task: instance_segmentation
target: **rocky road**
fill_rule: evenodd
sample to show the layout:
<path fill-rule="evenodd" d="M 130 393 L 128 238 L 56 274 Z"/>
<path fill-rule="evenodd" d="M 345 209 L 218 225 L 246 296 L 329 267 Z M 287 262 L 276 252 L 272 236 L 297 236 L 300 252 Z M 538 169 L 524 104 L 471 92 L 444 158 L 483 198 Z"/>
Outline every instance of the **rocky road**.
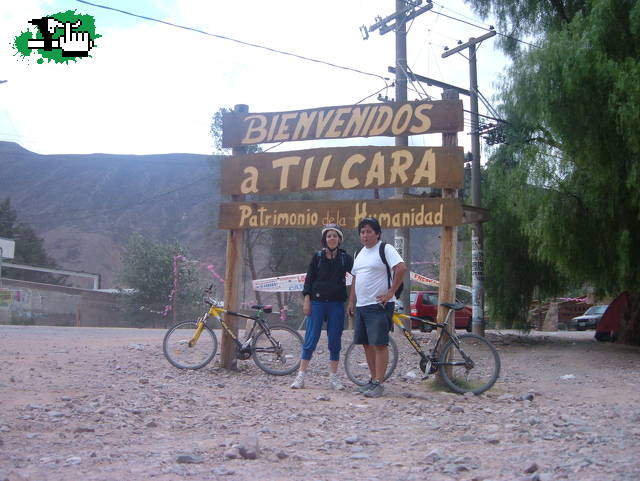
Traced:
<path fill-rule="evenodd" d="M 288 388 L 294 376 L 276 377 L 262 373 L 252 361 L 238 361 L 238 371 L 220 369 L 216 360 L 198 372 L 181 371 L 170 366 L 161 353 L 162 330 L 0 326 L 0 481 L 37 480 L 279 480 L 560 480 L 635 481 L 640 479 L 640 348 L 595 342 L 592 332 L 537 333 L 525 336 L 514 332 L 489 332 L 502 357 L 502 376 L 492 390 L 480 396 L 452 394 L 418 376 L 417 359 L 403 339 L 399 366 L 380 399 L 366 399 L 351 390 L 331 391 L 328 386 L 325 340 L 321 339 L 304 391 Z M 418 334 L 425 343 L 430 335 Z"/>

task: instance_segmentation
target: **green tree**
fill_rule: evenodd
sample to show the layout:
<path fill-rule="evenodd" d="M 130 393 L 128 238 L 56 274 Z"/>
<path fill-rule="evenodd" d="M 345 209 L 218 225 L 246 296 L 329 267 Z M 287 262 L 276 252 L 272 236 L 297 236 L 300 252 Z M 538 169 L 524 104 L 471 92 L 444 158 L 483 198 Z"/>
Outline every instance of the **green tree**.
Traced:
<path fill-rule="evenodd" d="M 637 128 L 640 123 L 640 3 L 632 0 L 595 0 L 552 2 L 489 0 L 469 0 L 482 14 L 494 13 L 498 19 L 498 27 L 517 37 L 532 35 L 538 48 L 516 48 L 514 39 L 502 42 L 513 60 L 502 88 L 502 112 L 507 121 L 506 144 L 498 149 L 489 166 L 490 173 L 503 194 L 503 212 L 513 216 L 513 227 L 509 233 L 511 245 L 519 235 L 526 241 L 528 262 L 522 265 L 521 272 L 528 271 L 534 262 L 542 262 L 554 272 L 553 279 L 565 279 L 568 284 L 593 286 L 598 294 L 612 296 L 626 290 L 631 295 L 631 306 L 622 327 L 621 339 L 630 343 L 640 344 L 640 271 L 636 265 L 640 250 L 640 135 Z M 512 262 L 496 251 L 487 248 L 487 265 Z M 523 302 L 527 296 L 514 299 L 492 299 L 493 303 Z"/>
<path fill-rule="evenodd" d="M 0 203 L 0 237 L 11 239 L 15 241 L 15 250 L 13 262 L 32 266 L 56 268 L 56 263 L 46 252 L 43 241 L 29 225 L 18 222 L 17 212 L 11 206 L 11 200 L 7 198 Z M 64 284 L 65 277 L 52 275 L 48 273 L 3 267 L 2 276 L 7 278 L 53 284 Z"/>
<path fill-rule="evenodd" d="M 214 143 L 215 153 L 223 153 L 230 154 L 230 149 L 222 146 L 223 124 L 223 117 L 225 113 L 233 112 L 232 108 L 221 107 L 213 114 L 210 130 Z M 260 145 L 249 145 L 244 147 L 247 154 L 251 154 L 260 152 L 263 150 Z"/>
<path fill-rule="evenodd" d="M 165 324 L 174 319 L 179 320 L 193 318 L 201 309 L 201 285 L 193 264 L 189 262 L 185 250 L 177 243 L 158 243 L 139 234 L 134 234 L 129 238 L 123 254 L 123 262 L 120 279 L 130 291 L 123 291 L 125 301 L 134 322 L 146 324 L 150 324 L 164 318 Z M 178 275 L 174 276 L 174 264 Z M 174 312 L 168 311 L 170 306 Z"/>

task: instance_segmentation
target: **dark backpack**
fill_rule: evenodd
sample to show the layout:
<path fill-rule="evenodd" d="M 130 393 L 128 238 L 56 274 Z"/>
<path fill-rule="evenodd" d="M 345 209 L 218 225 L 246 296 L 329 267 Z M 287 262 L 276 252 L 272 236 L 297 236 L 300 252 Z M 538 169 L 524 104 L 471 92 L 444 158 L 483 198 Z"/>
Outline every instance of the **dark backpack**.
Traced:
<path fill-rule="evenodd" d="M 316 270 L 319 270 L 321 262 L 325 259 L 326 259 L 325 253 L 325 249 L 324 248 L 316 252 Z M 339 251 L 341 263 L 342 267 L 346 269 L 347 262 L 346 259 L 347 254 L 344 250 L 340 249 Z"/>
<path fill-rule="evenodd" d="M 379 254 L 381 259 L 385 266 L 387 271 L 388 287 L 391 288 L 391 278 L 392 280 L 391 270 L 386 259 L 385 251 L 385 247 L 386 243 L 384 241 L 380 243 L 379 250 Z M 402 282 L 395 292 L 395 298 L 399 299 L 404 287 Z M 355 254 L 354 259 L 359 254 L 362 249 L 361 247 Z"/>

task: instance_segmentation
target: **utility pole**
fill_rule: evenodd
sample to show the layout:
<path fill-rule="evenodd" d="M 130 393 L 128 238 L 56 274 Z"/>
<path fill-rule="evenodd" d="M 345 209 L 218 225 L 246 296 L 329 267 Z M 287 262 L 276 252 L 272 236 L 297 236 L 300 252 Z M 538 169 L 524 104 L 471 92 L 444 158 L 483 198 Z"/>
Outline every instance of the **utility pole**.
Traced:
<path fill-rule="evenodd" d="M 401 13 L 406 6 L 404 0 L 396 0 L 396 12 L 399 16 L 396 22 L 395 36 L 396 50 L 396 102 L 403 103 L 407 101 L 407 67 L 406 22 Z M 403 280 L 405 288 L 402 293 L 400 301 L 408 313 L 410 310 L 410 287 L 411 283 L 410 278 L 411 264 L 410 231 L 409 227 L 394 230 L 394 245 L 404 260 L 407 267 Z M 401 147 L 409 146 L 408 135 L 395 137 L 395 145 Z M 402 197 L 404 194 L 409 192 L 409 188 L 399 188 L 394 190 L 396 191 L 396 196 Z M 411 329 L 411 323 L 408 319 L 404 321 L 406 329 Z"/>
<path fill-rule="evenodd" d="M 496 35 L 493 30 L 478 38 L 470 38 L 468 42 L 447 50 L 442 55 L 442 59 L 468 48 L 469 50 L 470 93 L 471 124 L 472 154 L 472 175 L 471 188 L 472 206 L 481 207 L 480 156 L 480 136 L 479 119 L 476 50 L 476 45 L 483 41 Z M 483 282 L 484 274 L 482 226 L 481 222 L 473 222 L 472 228 L 472 333 L 484 336 L 485 332 L 484 317 L 484 289 Z"/>
<path fill-rule="evenodd" d="M 406 22 L 433 8 L 433 4 L 429 1 L 421 7 L 422 0 L 395 0 L 395 13 L 384 18 L 376 17 L 376 23 L 367 29 L 364 25 L 361 29 L 365 41 L 368 37 L 368 33 L 379 29 L 381 36 L 395 29 L 396 59 L 396 83 L 395 94 L 397 103 L 403 103 L 407 101 L 407 59 L 406 36 Z M 403 282 L 405 287 L 400 300 L 406 312 L 410 311 L 410 288 L 411 284 L 410 277 L 411 265 L 410 228 L 394 229 L 394 245 L 403 259 L 407 267 Z M 408 135 L 394 137 L 396 146 L 405 147 L 409 145 Z M 402 197 L 409 192 L 409 188 L 397 188 L 396 197 Z M 405 327 L 411 330 L 411 322 L 405 319 Z"/>

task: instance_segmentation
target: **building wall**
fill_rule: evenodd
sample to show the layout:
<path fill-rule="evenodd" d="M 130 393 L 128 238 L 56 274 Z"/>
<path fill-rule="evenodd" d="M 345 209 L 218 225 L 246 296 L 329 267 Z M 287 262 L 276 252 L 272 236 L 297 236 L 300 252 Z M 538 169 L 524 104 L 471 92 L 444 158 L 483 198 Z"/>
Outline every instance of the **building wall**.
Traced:
<path fill-rule="evenodd" d="M 101 327 L 132 327 L 126 316 L 119 298 L 117 294 L 91 290 L 8 279 L 4 278 L 2 282 L 2 289 L 0 293 L 0 324 L 14 324 L 68 326 Z"/>

